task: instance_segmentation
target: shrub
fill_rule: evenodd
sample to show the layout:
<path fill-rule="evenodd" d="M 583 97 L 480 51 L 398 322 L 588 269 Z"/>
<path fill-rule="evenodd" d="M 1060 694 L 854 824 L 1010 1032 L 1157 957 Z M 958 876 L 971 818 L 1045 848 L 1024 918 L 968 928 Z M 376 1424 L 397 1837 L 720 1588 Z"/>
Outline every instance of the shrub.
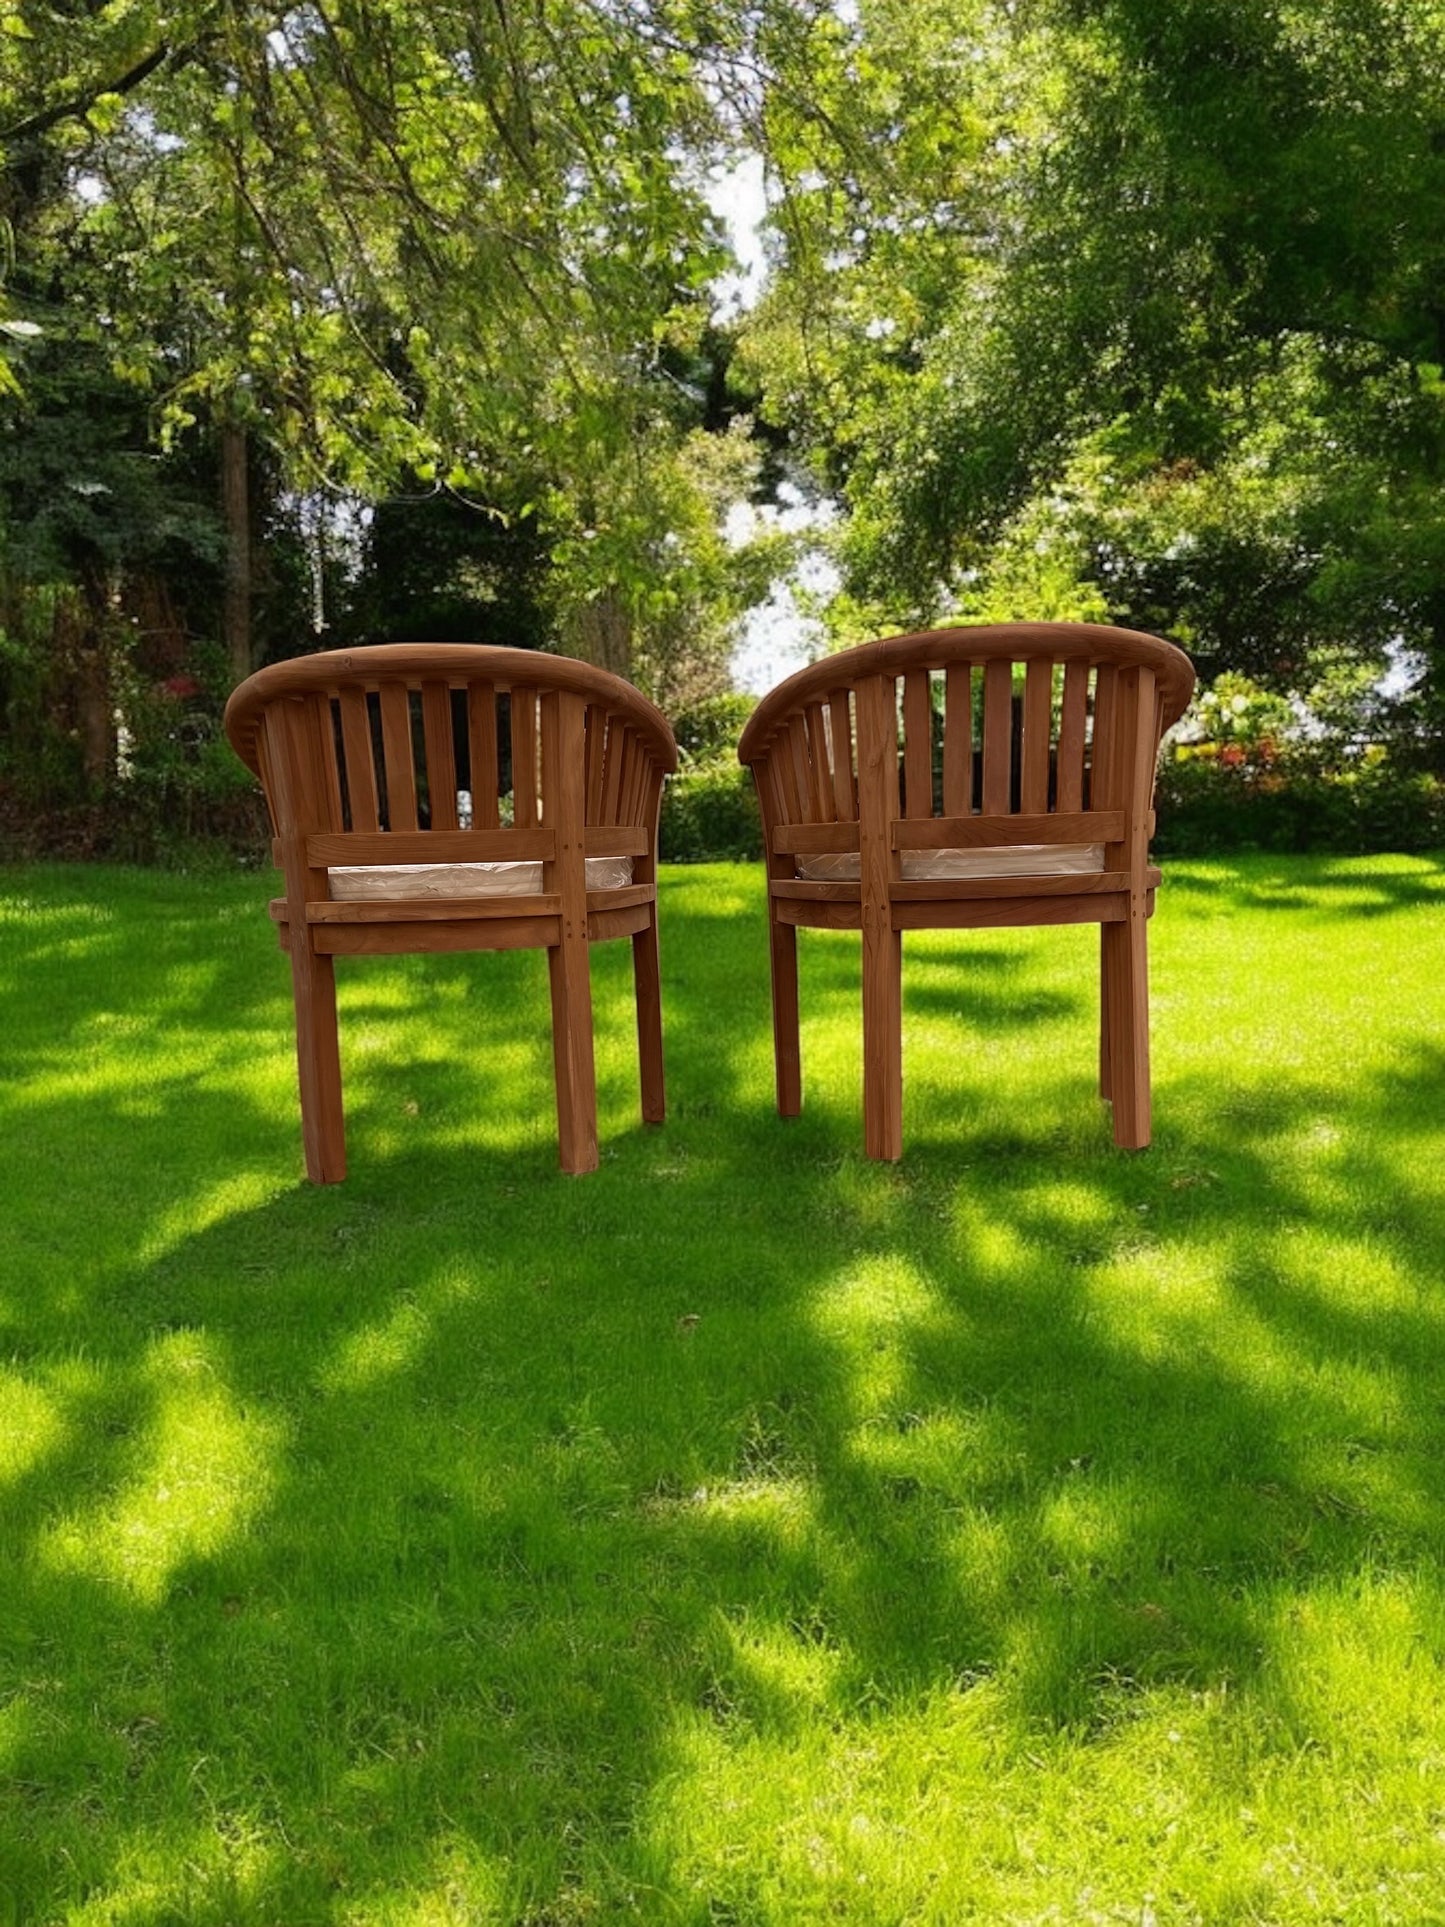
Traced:
<path fill-rule="evenodd" d="M 195 644 L 191 654 L 200 674 L 178 673 L 159 681 L 147 681 L 124 664 L 115 676 L 117 736 L 111 768 L 103 785 L 86 796 L 77 777 L 63 786 L 50 780 L 44 753 L 0 757 L 0 859 L 92 859 L 188 868 L 265 863 L 269 847 L 269 826 L 259 786 L 233 753 L 222 731 L 221 714 L 230 673 L 217 651 Z M 52 744 L 67 747 L 59 732 L 52 731 Z"/>
<path fill-rule="evenodd" d="M 1195 756 L 1168 758 L 1161 767 L 1156 794 L 1158 825 L 1156 847 L 1161 853 L 1203 855 L 1241 852 L 1362 854 L 1374 851 L 1417 851 L 1445 847 L 1445 784 L 1437 777 L 1404 771 L 1384 758 L 1361 758 L 1349 768 L 1326 770 L 1290 766 L 1263 772 L 1251 765 Z"/>
<path fill-rule="evenodd" d="M 663 861 L 690 862 L 757 859 L 762 855 L 763 839 L 752 773 L 735 763 L 718 760 L 698 767 L 685 767 L 669 782 L 664 797 L 660 830 L 660 855 Z"/>
<path fill-rule="evenodd" d="M 1158 847 L 1164 853 L 1218 854 L 1251 851 L 1284 853 L 1430 850 L 1445 844 L 1445 783 L 1419 771 L 1385 745 L 1362 746 L 1357 736 L 1339 727 L 1317 691 L 1311 693 L 1312 707 L 1265 690 L 1240 675 L 1226 671 L 1196 697 L 1161 765 L 1157 787 Z"/>
<path fill-rule="evenodd" d="M 703 699 L 679 711 L 671 720 L 680 753 L 680 769 L 665 791 L 660 830 L 660 857 L 666 861 L 690 862 L 757 859 L 762 853 L 763 841 L 753 776 L 736 761 L 737 742 L 757 700 L 747 694 L 729 693 Z"/>
<path fill-rule="evenodd" d="M 672 727 L 684 764 L 690 766 L 726 763 L 736 766 L 736 748 L 744 727 L 756 706 L 756 698 L 746 694 L 730 692 L 705 698 L 678 711 L 672 719 Z"/>

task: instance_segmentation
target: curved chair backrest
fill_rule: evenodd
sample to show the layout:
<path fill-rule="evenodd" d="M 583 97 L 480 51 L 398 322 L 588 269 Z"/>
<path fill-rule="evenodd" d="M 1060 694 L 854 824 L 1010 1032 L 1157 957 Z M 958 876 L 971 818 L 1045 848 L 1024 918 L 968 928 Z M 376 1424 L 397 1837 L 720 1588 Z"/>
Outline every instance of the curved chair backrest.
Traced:
<path fill-rule="evenodd" d="M 893 637 L 823 659 L 785 681 L 763 699 L 744 732 L 738 756 L 754 767 L 772 855 L 858 850 L 865 831 L 881 841 L 889 861 L 906 849 L 1054 841 L 1123 843 L 1121 813 L 1147 814 L 1159 739 L 1187 706 L 1195 678 L 1187 657 L 1167 642 L 1131 631 L 1082 624 L 1013 624 L 948 629 Z M 1103 814 L 1104 824 L 1073 820 Z"/>
<path fill-rule="evenodd" d="M 1189 658 L 1165 641 L 1127 630 L 1082 624 L 1015 624 L 944 629 L 894 637 L 830 656 L 791 676 L 761 701 L 742 736 L 738 756 L 754 770 L 766 839 L 779 1110 L 790 1116 L 800 1108 L 795 930 L 801 926 L 861 929 L 863 935 L 865 1142 L 871 1156 L 894 1158 L 901 1152 L 900 937 L 905 929 L 1094 921 L 1104 926 L 1101 1090 L 1113 1099 L 1116 1141 L 1141 1147 L 1149 1137 L 1145 927 L 1158 877 L 1148 860 L 1154 775 L 1161 735 L 1186 708 L 1195 682 Z"/>
<path fill-rule="evenodd" d="M 264 785 L 286 892 L 271 908 L 292 965 L 307 1175 L 324 1183 L 344 1176 L 345 1156 L 333 967 L 335 956 L 533 947 L 548 949 L 562 1168 L 582 1172 L 598 1163 L 588 943 L 627 936 L 634 944 L 643 1117 L 658 1121 L 664 1105 L 656 917 L 657 834 L 662 785 L 676 765 L 676 746 L 664 716 L 629 684 L 588 664 L 531 651 L 463 645 L 399 644 L 319 653 L 267 666 L 235 690 L 224 717 L 231 744 Z M 511 789 L 511 820 L 504 823 L 498 797 Z"/>
<path fill-rule="evenodd" d="M 227 704 L 226 729 L 237 754 L 263 781 L 276 835 L 321 839 L 312 850 L 329 864 L 551 859 L 554 840 L 545 827 L 563 815 L 563 778 L 581 743 L 583 824 L 589 829 L 634 829 L 643 835 L 591 838 L 591 853 L 656 857 L 650 841 L 663 779 L 676 765 L 676 748 L 662 714 L 630 685 L 590 665 L 533 651 L 465 645 L 395 644 L 319 653 L 274 664 L 246 680 Z M 501 824 L 497 804 L 509 737 L 513 801 L 512 825 Z M 462 829 L 457 800 L 461 790 L 471 793 L 472 822 Z M 563 728 L 563 694 L 572 699 L 581 730 Z"/>

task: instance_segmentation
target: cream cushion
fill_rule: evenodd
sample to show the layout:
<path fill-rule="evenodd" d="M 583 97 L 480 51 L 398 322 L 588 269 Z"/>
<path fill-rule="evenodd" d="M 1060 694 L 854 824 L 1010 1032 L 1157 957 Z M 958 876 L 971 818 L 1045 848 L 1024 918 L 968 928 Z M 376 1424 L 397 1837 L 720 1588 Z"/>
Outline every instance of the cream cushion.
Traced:
<path fill-rule="evenodd" d="M 1103 844 L 1046 844 L 962 849 L 914 850 L 902 852 L 902 877 L 907 880 L 1096 874 L 1104 870 Z M 862 861 L 858 853 L 833 853 L 798 858 L 798 877 L 812 881 L 859 881 Z"/>
<path fill-rule="evenodd" d="M 543 866 L 540 861 L 339 866 L 330 870 L 331 899 L 340 901 L 421 898 L 451 899 L 484 896 L 525 896 L 543 892 Z M 595 890 L 626 887 L 633 881 L 633 859 L 629 857 L 597 857 L 585 859 L 586 888 Z"/>

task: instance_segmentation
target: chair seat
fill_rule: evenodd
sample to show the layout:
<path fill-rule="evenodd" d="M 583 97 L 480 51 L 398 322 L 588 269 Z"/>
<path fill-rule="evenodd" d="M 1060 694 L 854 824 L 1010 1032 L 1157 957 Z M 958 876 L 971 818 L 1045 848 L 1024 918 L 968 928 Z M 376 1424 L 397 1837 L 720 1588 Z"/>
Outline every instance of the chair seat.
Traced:
<path fill-rule="evenodd" d="M 543 891 L 543 864 L 536 861 L 338 866 L 330 869 L 330 896 L 337 901 L 359 901 L 425 898 L 451 899 L 484 896 L 531 896 Z M 589 891 L 629 887 L 634 879 L 632 857 L 594 857 L 585 859 L 585 882 Z"/>
<path fill-rule="evenodd" d="M 901 858 L 902 876 L 905 881 L 936 881 L 956 878 L 1079 875 L 1100 873 L 1105 869 L 1103 844 L 1043 844 L 964 849 L 904 850 Z M 797 867 L 800 880 L 854 882 L 861 877 L 861 856 L 857 853 L 832 853 L 799 857 Z"/>

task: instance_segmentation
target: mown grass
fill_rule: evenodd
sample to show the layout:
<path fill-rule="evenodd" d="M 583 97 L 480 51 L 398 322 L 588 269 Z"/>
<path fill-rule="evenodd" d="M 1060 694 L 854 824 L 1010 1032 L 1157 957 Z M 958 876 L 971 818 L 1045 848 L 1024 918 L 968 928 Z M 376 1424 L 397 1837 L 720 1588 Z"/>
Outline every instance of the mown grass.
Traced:
<path fill-rule="evenodd" d="M 909 938 L 904 1163 L 874 1167 L 860 1156 L 856 942 L 804 938 L 805 1117 L 774 1117 L 759 877 L 725 865 L 664 876 L 664 960 L 671 1116 L 658 1132 L 637 1124 L 625 945 L 595 951 L 603 1169 L 582 1181 L 555 1172 L 544 967 L 539 954 L 355 964 L 342 985 L 352 1176 L 340 1189 L 300 1184 L 286 972 L 261 909 L 265 882 L 55 869 L 0 872 L 0 1055 L 5 1152 L 0 1278 L 0 1922 L 668 1924 L 677 1927 L 984 1922 L 1428 1922 L 1445 1914 L 1445 871 L 1431 859 L 1174 863 L 1155 924 L 1156 1147 L 1116 1154 L 1096 1095 L 1092 931 Z"/>

